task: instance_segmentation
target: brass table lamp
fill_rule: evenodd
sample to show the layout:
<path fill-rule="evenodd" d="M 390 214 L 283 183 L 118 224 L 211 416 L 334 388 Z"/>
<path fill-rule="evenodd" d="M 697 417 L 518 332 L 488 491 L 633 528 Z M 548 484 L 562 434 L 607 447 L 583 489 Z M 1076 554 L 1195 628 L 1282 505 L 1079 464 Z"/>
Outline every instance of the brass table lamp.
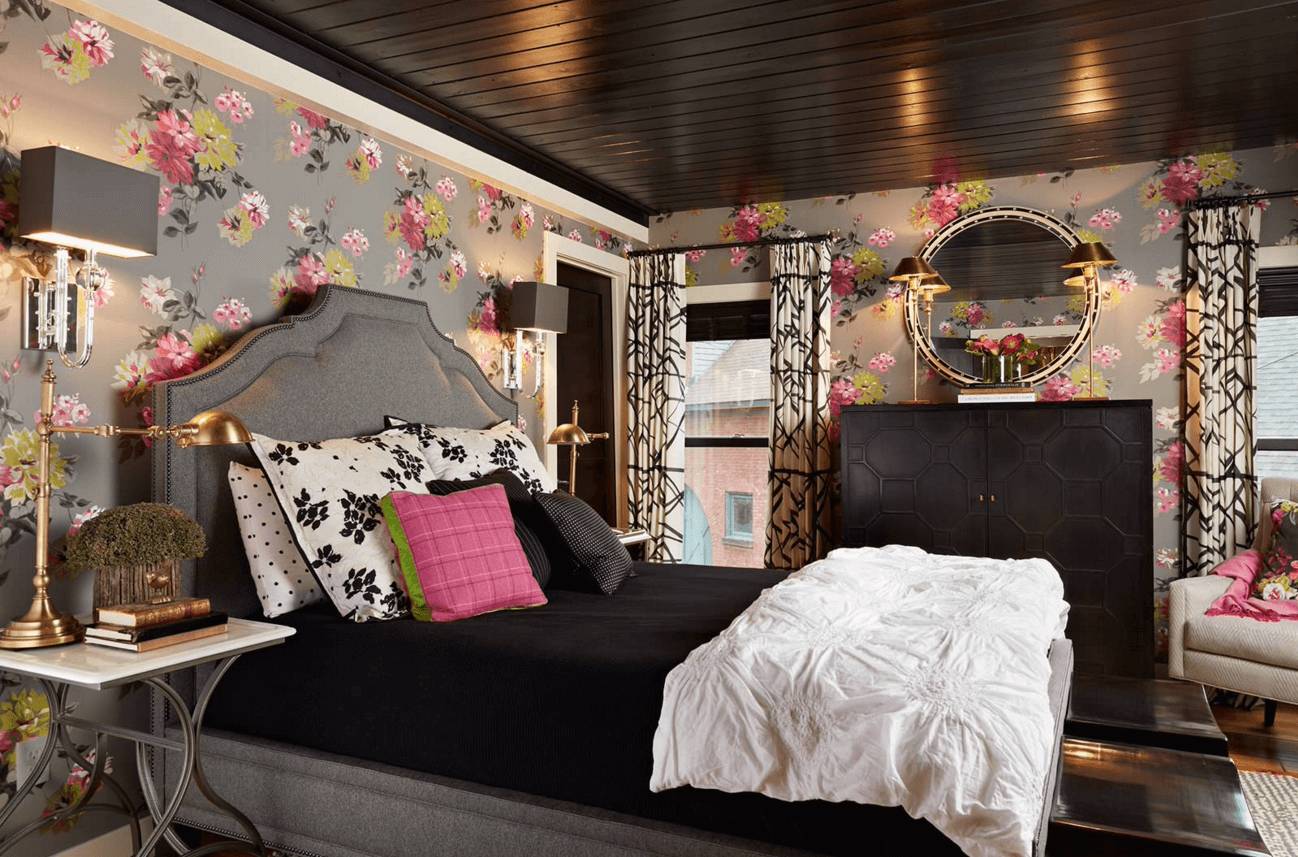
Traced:
<path fill-rule="evenodd" d="M 1079 270 L 1079 273 L 1064 280 L 1065 285 L 1094 290 L 1096 297 L 1096 312 L 1095 321 L 1088 333 L 1088 365 L 1087 396 L 1074 396 L 1074 400 L 1093 400 L 1109 398 L 1104 395 L 1096 395 L 1094 384 L 1094 337 L 1098 324 L 1102 307 L 1103 295 L 1100 290 L 1099 269 L 1113 266 L 1118 262 L 1110 250 L 1101 242 L 1080 242 L 1073 250 L 1068 261 L 1061 268 Z"/>
<path fill-rule="evenodd" d="M 905 282 L 907 287 L 906 300 L 911 300 L 927 285 L 932 292 L 924 295 L 931 325 L 932 296 L 942 291 L 949 291 L 950 287 L 942 281 L 939 274 L 924 259 L 914 256 L 903 257 L 889 280 L 896 282 Z M 929 400 L 919 400 L 918 395 L 918 344 L 917 339 L 912 342 L 913 356 L 913 365 L 912 378 L 913 386 L 912 399 L 900 402 L 906 405 L 927 404 Z"/>
<path fill-rule="evenodd" d="M 50 359 L 42 376 L 40 411 L 36 431 L 38 436 L 37 489 L 35 508 L 36 525 L 35 530 L 36 550 L 33 600 L 27 612 L 0 630 L 0 649 L 24 649 L 48 647 L 77 642 L 82 638 L 83 628 L 75 617 L 57 612 L 50 599 L 48 564 L 50 503 L 51 437 L 56 434 L 89 435 L 106 438 L 136 436 L 157 439 L 174 439 L 180 447 L 207 446 L 246 443 L 252 438 L 238 419 L 227 413 L 218 411 L 204 411 L 185 424 L 163 427 L 130 428 L 111 425 L 89 426 L 56 426 L 50 422 L 55 396 L 56 376 Z"/>
<path fill-rule="evenodd" d="M 579 426 L 579 402 L 574 400 L 571 412 L 571 422 L 556 426 L 547 439 L 548 445 L 566 446 L 570 447 L 568 493 L 575 496 L 576 469 L 579 455 L 579 447 L 589 444 L 592 440 L 603 440 L 609 437 L 608 432 L 588 433 Z"/>

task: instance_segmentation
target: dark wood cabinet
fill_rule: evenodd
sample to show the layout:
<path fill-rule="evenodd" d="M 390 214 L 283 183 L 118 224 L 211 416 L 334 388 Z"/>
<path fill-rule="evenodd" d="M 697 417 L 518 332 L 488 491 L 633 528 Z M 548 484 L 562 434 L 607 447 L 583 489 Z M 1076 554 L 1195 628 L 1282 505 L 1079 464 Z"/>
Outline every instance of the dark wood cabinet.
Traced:
<path fill-rule="evenodd" d="M 1003 558 L 1045 557 L 1060 571 L 1070 606 L 1068 635 L 1074 642 L 1078 672 L 1138 676 L 1153 675 L 1152 418 L 1148 399 L 1058 403 L 856 406 L 843 410 L 841 442 L 843 541 L 847 546 L 915 545 L 931 552 Z"/>

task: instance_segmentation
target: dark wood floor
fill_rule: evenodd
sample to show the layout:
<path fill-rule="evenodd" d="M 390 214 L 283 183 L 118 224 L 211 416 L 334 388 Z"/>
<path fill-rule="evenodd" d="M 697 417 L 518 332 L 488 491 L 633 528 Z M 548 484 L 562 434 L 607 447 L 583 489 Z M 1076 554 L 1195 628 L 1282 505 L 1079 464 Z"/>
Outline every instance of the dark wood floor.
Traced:
<path fill-rule="evenodd" d="M 1269 728 L 1263 726 L 1263 712 L 1260 704 L 1250 711 L 1215 704 L 1213 710 L 1219 726 L 1228 737 L 1231 757 L 1241 771 L 1258 771 L 1298 776 L 1298 706 L 1280 703 L 1275 725 Z"/>

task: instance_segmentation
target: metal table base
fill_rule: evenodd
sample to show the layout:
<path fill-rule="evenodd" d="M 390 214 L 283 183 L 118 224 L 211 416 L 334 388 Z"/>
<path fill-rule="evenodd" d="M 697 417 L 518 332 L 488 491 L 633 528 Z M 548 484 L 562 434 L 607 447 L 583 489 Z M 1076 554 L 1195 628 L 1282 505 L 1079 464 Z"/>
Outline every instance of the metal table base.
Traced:
<path fill-rule="evenodd" d="M 214 668 L 200 690 L 192 710 L 163 676 L 154 676 L 137 681 L 158 691 L 168 700 L 178 720 L 181 733 L 180 740 L 73 716 L 66 710 L 69 685 L 39 678 L 51 706 L 51 732 L 34 766 L 0 814 L 0 832 L 49 767 L 59 747 L 70 760 L 90 775 L 80 796 L 65 808 L 33 820 L 0 838 L 0 857 L 11 850 L 18 842 L 34 832 L 90 812 L 111 812 L 125 815 L 130 826 L 134 851 L 137 857 L 148 857 L 163 838 L 180 857 L 201 857 L 219 852 L 238 852 L 267 857 L 267 850 L 255 826 L 249 818 L 213 790 L 203 773 L 200 749 L 201 727 L 210 698 L 217 684 L 240 655 L 236 654 L 214 661 Z M 225 840 L 190 849 L 171 826 L 191 783 L 216 807 L 231 817 L 246 834 L 247 840 Z M 105 739 L 112 736 L 136 744 L 136 760 L 144 807 L 135 803 L 126 789 L 105 771 Z M 181 753 L 183 762 L 175 790 L 168 799 L 155 784 L 147 757 L 150 747 Z M 75 728 L 93 733 L 93 762 L 79 751 L 69 732 Z M 145 809 L 155 825 L 147 837 L 143 836 L 140 821 L 141 811 Z M 90 803 L 102 784 L 111 794 L 112 802 Z"/>

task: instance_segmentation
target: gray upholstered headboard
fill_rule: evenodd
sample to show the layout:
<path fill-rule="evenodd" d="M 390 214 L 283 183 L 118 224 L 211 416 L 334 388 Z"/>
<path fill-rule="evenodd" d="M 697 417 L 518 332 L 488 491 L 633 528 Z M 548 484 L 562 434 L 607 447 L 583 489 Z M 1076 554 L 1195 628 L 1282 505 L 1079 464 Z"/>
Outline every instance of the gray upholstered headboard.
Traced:
<path fill-rule="evenodd" d="M 204 410 L 221 409 L 238 416 L 250 430 L 278 438 L 307 441 L 358 435 L 383 430 L 385 414 L 444 425 L 478 428 L 517 416 L 517 405 L 489 382 L 473 358 L 436 329 L 423 302 L 351 288 L 324 287 L 306 312 L 249 332 L 212 364 L 186 378 L 160 383 L 153 389 L 155 418 L 159 425 L 182 423 Z M 253 464 L 251 452 L 243 446 L 178 449 L 173 443 L 155 444 L 153 455 L 153 498 L 175 505 L 193 517 L 203 528 L 209 541 L 207 556 L 185 566 L 182 591 L 212 598 L 215 606 L 239 617 L 261 614 L 249 574 L 226 477 L 230 460 Z"/>

